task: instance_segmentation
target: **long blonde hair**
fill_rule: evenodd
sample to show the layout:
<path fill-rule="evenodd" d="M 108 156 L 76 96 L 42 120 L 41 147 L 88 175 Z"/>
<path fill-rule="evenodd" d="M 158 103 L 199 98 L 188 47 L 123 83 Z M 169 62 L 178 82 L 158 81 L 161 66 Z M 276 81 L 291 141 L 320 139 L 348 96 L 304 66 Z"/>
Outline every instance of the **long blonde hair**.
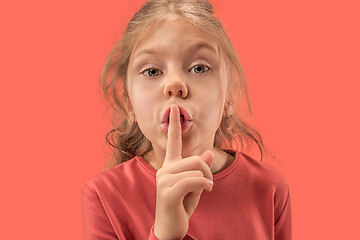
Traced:
<path fill-rule="evenodd" d="M 129 100 L 126 88 L 126 74 L 131 52 L 136 41 L 145 31 L 155 24 L 160 23 L 170 17 L 180 17 L 206 34 L 212 40 L 217 43 L 219 48 L 223 53 L 228 64 L 231 74 L 231 88 L 229 88 L 232 101 L 226 104 L 233 104 L 235 111 L 232 115 L 225 114 L 215 135 L 214 146 L 219 148 L 240 151 L 249 150 L 251 145 L 255 143 L 260 152 L 262 160 L 263 155 L 266 151 L 260 133 L 244 121 L 245 115 L 252 115 L 244 74 L 234 48 L 229 38 L 225 32 L 220 21 L 213 14 L 213 9 L 211 4 L 206 0 L 153 0 L 145 3 L 142 7 L 133 17 L 130 21 L 121 39 L 111 52 L 104 66 L 101 77 L 100 82 L 105 98 L 109 103 L 112 108 L 112 123 L 114 128 L 106 135 L 106 141 L 111 147 L 113 153 L 110 160 L 105 168 L 109 168 L 126 161 L 136 156 L 142 156 L 151 150 L 152 146 L 149 140 L 143 134 L 136 123 L 128 113 L 126 109 L 126 104 Z"/>

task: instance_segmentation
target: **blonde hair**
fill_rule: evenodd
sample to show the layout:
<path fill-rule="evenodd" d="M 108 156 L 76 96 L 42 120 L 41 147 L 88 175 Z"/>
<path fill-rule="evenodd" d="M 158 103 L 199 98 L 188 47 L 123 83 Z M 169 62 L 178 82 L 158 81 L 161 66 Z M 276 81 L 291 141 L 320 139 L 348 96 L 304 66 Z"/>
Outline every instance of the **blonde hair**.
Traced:
<path fill-rule="evenodd" d="M 205 33 L 212 40 L 217 43 L 220 50 L 224 55 L 231 74 L 231 86 L 229 88 L 231 99 L 227 104 L 233 104 L 235 110 L 233 114 L 229 115 L 225 114 L 222 118 L 220 125 L 215 135 L 214 146 L 219 148 L 238 151 L 251 148 L 252 143 L 255 143 L 259 150 L 261 155 L 261 160 L 266 151 L 260 134 L 252 127 L 243 120 L 245 113 L 252 114 L 246 87 L 245 77 L 236 53 L 229 38 L 225 32 L 220 21 L 213 14 L 213 9 L 211 4 L 206 0 L 153 0 L 145 3 L 142 7 L 133 17 L 130 21 L 121 39 L 110 54 L 104 66 L 100 81 L 105 98 L 113 109 L 112 116 L 112 122 L 114 129 L 109 132 L 106 137 L 107 143 L 112 146 L 113 155 L 105 168 L 109 168 L 126 161 L 136 156 L 141 156 L 153 149 L 149 140 L 143 134 L 137 125 L 127 111 L 127 102 L 130 101 L 128 95 L 126 88 L 126 74 L 131 52 L 139 36 L 156 24 L 160 23 L 171 17 L 178 17 L 183 19 L 193 26 Z"/>

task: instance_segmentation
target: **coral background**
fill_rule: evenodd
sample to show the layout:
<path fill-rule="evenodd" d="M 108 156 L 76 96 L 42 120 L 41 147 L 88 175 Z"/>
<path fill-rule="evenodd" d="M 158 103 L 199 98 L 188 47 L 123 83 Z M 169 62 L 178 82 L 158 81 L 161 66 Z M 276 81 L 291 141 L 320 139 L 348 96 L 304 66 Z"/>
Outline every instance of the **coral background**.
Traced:
<path fill-rule="evenodd" d="M 137 0 L 110 1 L 60 0 L 51 1 L 39 0 L 1 1 L 0 6 L 0 79 L 0 99 L 1 119 L 0 129 L 1 149 L 0 154 L 1 164 L 0 185 L 1 193 L 0 216 L 1 225 L 0 239 L 81 239 L 83 230 L 81 211 L 81 188 L 86 180 L 101 171 L 108 149 L 104 142 L 105 135 L 109 129 L 106 107 L 99 93 L 98 81 L 105 59 L 119 38 L 127 22 L 144 1 Z M 359 179 L 359 115 L 360 49 L 359 22 L 359 2 L 354 0 L 248 1 L 215 0 L 214 5 L 216 13 L 222 20 L 237 50 L 246 75 L 256 118 L 255 122 L 269 148 L 277 157 L 276 165 L 284 175 L 290 187 L 293 217 L 293 239 L 360 239 L 359 224 L 360 208 Z"/>

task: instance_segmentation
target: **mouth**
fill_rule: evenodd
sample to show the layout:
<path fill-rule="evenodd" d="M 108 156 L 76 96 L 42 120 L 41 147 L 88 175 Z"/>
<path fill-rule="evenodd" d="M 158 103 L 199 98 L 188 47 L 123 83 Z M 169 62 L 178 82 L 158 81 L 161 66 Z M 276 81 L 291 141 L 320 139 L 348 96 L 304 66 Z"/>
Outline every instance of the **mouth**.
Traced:
<path fill-rule="evenodd" d="M 192 118 L 188 111 L 183 107 L 179 106 L 178 106 L 180 113 L 180 121 L 181 123 L 182 133 L 184 133 L 189 130 L 192 124 Z M 167 134 L 170 120 L 169 118 L 170 114 L 170 107 L 166 109 L 163 115 L 161 122 L 161 127 L 163 131 Z"/>
<path fill-rule="evenodd" d="M 180 120 L 181 124 L 185 122 L 185 116 L 182 114 L 180 114 Z M 169 115 L 167 121 L 168 122 L 164 122 L 169 124 L 170 120 Z"/>

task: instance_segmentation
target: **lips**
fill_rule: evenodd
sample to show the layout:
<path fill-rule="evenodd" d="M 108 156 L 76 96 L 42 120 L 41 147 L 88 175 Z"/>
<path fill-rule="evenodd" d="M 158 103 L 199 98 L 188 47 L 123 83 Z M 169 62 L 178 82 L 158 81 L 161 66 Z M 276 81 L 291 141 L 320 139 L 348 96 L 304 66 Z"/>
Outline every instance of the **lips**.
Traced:
<path fill-rule="evenodd" d="M 179 106 L 178 106 L 180 113 L 180 119 L 181 123 L 182 133 L 185 133 L 191 127 L 192 123 L 192 118 L 188 111 L 183 107 Z M 164 132 L 167 134 L 169 125 L 170 107 L 166 109 L 161 120 L 161 126 Z"/>

